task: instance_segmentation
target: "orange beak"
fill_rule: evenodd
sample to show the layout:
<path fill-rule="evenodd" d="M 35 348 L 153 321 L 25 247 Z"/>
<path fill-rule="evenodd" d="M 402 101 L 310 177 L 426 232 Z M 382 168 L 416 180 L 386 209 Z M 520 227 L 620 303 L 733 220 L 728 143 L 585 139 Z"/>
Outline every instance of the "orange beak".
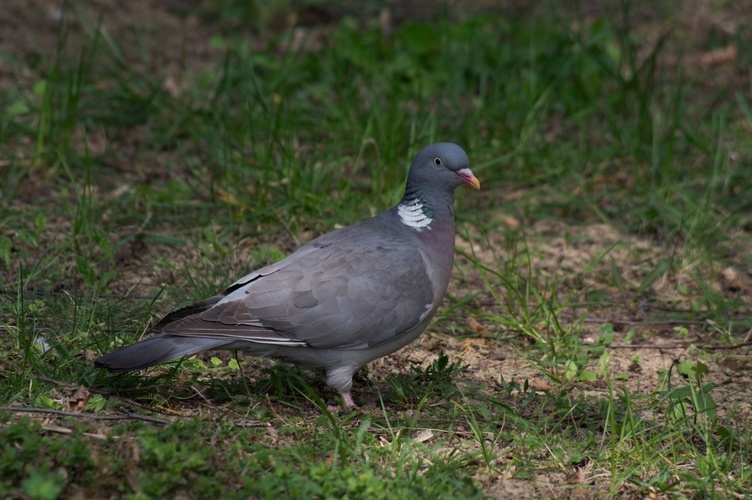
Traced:
<path fill-rule="evenodd" d="M 480 181 L 477 179 L 469 168 L 464 168 L 456 172 L 464 182 L 471 185 L 476 189 L 480 189 Z"/>

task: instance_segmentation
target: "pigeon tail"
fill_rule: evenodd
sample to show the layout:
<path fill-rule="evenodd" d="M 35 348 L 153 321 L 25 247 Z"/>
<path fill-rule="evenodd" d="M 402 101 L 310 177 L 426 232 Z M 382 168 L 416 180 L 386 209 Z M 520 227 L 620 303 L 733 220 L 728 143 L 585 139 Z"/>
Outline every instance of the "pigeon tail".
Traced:
<path fill-rule="evenodd" d="M 138 343 L 120 348 L 95 360 L 95 366 L 117 373 L 144 369 L 154 365 L 177 359 L 211 349 L 215 349 L 229 343 L 227 339 L 188 337 L 169 335 L 159 335 L 142 341 Z"/>

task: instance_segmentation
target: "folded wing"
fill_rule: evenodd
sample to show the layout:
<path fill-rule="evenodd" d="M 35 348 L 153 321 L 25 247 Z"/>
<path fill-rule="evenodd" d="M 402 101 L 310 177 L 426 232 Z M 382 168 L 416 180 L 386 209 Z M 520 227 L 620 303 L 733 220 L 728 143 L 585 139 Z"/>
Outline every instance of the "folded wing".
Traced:
<path fill-rule="evenodd" d="M 278 345 L 303 345 L 316 348 L 366 348 L 388 341 L 418 325 L 433 306 L 434 292 L 422 254 L 413 248 L 406 248 L 403 240 L 386 238 L 381 233 L 377 241 L 370 241 L 368 234 L 339 234 L 336 245 L 327 244 L 330 237 L 335 232 L 313 241 L 286 259 L 248 275 L 231 286 L 224 295 L 212 298 L 215 302 L 205 309 L 197 308 L 195 314 L 183 315 L 161 327 L 164 334 L 228 339 Z"/>

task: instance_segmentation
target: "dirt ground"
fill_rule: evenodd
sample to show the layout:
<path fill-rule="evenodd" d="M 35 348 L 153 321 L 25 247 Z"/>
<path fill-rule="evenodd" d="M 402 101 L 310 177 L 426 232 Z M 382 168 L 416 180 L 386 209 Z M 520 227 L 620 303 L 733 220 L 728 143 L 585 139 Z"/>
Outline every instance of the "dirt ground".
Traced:
<path fill-rule="evenodd" d="M 124 56 L 135 65 L 162 75 L 166 86 L 179 93 L 186 70 L 216 65 L 218 53 L 210 44 L 214 29 L 200 20 L 206 6 L 200 1 L 162 0 L 88 0 L 70 3 L 94 26 L 99 22 L 125 52 Z M 529 245 L 535 249 L 533 267 L 543 275 L 564 274 L 560 290 L 592 286 L 620 294 L 610 282 L 610 261 L 618 263 L 625 280 L 639 284 L 664 251 L 651 240 L 619 233 L 605 225 L 567 227 L 551 222 L 537 222 L 525 230 Z M 515 343 L 498 341 L 507 335 L 479 317 L 462 317 L 459 310 L 451 318 L 438 321 L 418 342 L 390 356 L 371 363 L 370 371 L 378 379 L 412 363 L 429 364 L 441 350 L 470 367 L 466 376 L 493 387 L 501 380 L 529 380 L 537 390 L 547 389 L 547 379 L 519 354 L 524 338 Z M 614 325 L 617 346 L 610 349 L 612 372 L 626 375 L 623 381 L 633 392 L 655 392 L 661 374 L 678 359 L 693 358 L 699 353 L 673 331 L 676 324 L 650 322 L 649 308 L 616 308 L 590 312 L 584 320 L 583 342 L 596 342 L 604 322 Z M 15 85 L 32 86 L 36 75 L 30 69 L 40 65 L 37 49 L 52 55 L 58 44 L 60 17 L 66 15 L 59 0 L 4 0 L 0 15 L 0 85 L 7 88 Z M 701 68 L 724 65 L 724 58 L 734 58 L 735 47 L 724 47 L 712 53 L 696 50 L 697 40 L 715 31 L 734 32 L 743 19 L 752 19 L 752 1 L 716 2 L 709 0 L 680 2 L 682 13 L 669 15 L 656 13 L 649 2 L 638 3 L 633 12 L 638 30 L 646 37 L 655 39 L 669 28 L 676 31 L 674 54 L 682 53 L 687 62 Z M 713 394 L 725 407 L 737 402 L 743 411 L 737 418 L 752 419 L 751 362 L 748 352 L 719 349 L 709 349 L 711 362 L 706 380 L 721 384 Z M 282 30 L 294 22 L 302 30 L 322 30 L 345 12 L 369 16 L 355 7 L 308 8 L 300 7 L 294 13 L 280 14 L 268 21 L 272 30 Z M 752 277 L 743 262 L 721 271 L 718 282 L 722 292 L 752 297 Z M 401 2 L 384 2 L 377 12 L 386 28 L 412 17 L 430 17 L 434 11 L 400 6 Z M 458 296 L 469 287 L 484 288 L 480 277 L 465 257 L 457 258 L 458 276 L 451 284 L 449 293 Z M 686 276 L 678 275 L 660 280 L 654 285 L 664 297 L 674 297 L 673 307 L 678 310 L 688 307 L 678 288 L 694 286 Z M 500 482 L 497 496 L 529 496 L 546 495 L 545 484 L 562 478 L 542 477 L 531 493 L 529 483 Z M 481 245 L 475 243 L 474 252 L 484 264 L 495 266 L 500 250 L 507 247 L 503 230 Z M 459 17 L 496 7 L 494 2 L 480 0 L 470 8 L 460 2 L 452 2 L 452 11 Z M 699 325 L 687 323 L 689 341 L 721 346 L 720 339 L 703 338 Z M 599 15 L 605 2 L 586 2 L 581 11 L 585 17 Z M 474 333 L 472 340 L 457 340 L 457 336 L 430 334 L 437 329 L 450 333 L 455 330 Z M 477 305 L 492 311 L 499 306 L 488 293 L 477 298 Z M 717 82 L 749 78 L 736 71 L 717 72 Z M 620 242 L 585 276 L 582 270 L 615 242 Z M 263 46 L 272 33 L 244 29 Z M 509 12 L 528 8 L 527 2 L 501 2 Z M 595 381 L 587 390 L 594 395 L 604 394 L 607 388 Z M 627 345 L 619 341 L 631 329 L 639 340 Z M 152 276 L 139 274 L 139 285 L 148 290 Z M 457 249 L 469 252 L 471 244 L 458 236 Z M 512 219 L 499 221 L 499 228 L 523 223 Z M 124 269 L 118 279 L 127 280 L 136 271 Z M 234 258 L 242 259 L 247 249 L 239 248 Z M 150 55 L 146 61 L 137 56 L 138 49 Z M 642 359 L 637 370 L 632 360 L 637 354 Z M 737 339 L 740 343 L 750 340 L 750 333 Z M 147 46 L 136 49 L 136 40 L 142 40 Z M 149 259 L 148 251 L 139 258 Z M 90 29 L 79 25 L 71 29 Z"/>

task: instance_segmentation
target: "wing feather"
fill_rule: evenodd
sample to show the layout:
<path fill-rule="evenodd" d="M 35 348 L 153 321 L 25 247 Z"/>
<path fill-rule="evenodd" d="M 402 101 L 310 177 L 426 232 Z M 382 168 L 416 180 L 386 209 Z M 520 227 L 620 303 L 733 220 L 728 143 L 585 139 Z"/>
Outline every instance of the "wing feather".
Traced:
<path fill-rule="evenodd" d="M 291 345 L 305 345 L 317 348 L 352 348 L 372 346 L 388 341 L 418 325 L 424 318 L 428 307 L 435 308 L 433 287 L 422 256 L 396 234 L 339 230 L 318 238 L 284 260 L 245 276 L 230 286 L 222 297 L 197 310 L 197 314 L 181 317 L 162 327 L 162 332 L 185 336 L 228 337 L 252 342 Z"/>

